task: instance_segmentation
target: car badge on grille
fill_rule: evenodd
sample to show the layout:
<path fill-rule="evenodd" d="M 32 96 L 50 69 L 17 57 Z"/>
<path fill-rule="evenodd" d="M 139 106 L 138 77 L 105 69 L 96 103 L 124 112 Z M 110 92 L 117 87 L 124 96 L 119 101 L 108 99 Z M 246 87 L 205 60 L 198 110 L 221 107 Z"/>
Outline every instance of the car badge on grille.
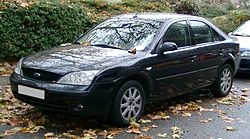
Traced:
<path fill-rule="evenodd" d="M 40 77 L 41 75 L 41 74 L 36 72 L 32 75 L 35 77 Z"/>

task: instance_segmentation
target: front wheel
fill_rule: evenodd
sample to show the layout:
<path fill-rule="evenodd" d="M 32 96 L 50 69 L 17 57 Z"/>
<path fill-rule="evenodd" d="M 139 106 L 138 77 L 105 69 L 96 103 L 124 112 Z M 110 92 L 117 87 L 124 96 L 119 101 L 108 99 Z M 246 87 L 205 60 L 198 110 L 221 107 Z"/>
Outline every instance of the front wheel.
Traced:
<path fill-rule="evenodd" d="M 145 97 L 144 90 L 140 83 L 136 81 L 132 80 L 130 81 L 128 81 L 121 86 L 118 93 L 115 98 L 113 107 L 111 115 L 112 120 L 117 124 L 122 126 L 126 126 L 129 125 L 131 119 L 139 120 L 144 110 L 145 104 Z"/>
<path fill-rule="evenodd" d="M 215 82 L 211 87 L 211 90 L 214 95 L 218 97 L 223 97 L 228 95 L 231 89 L 233 81 L 233 71 L 232 67 L 228 64 L 224 64 L 218 75 L 218 77 Z"/>

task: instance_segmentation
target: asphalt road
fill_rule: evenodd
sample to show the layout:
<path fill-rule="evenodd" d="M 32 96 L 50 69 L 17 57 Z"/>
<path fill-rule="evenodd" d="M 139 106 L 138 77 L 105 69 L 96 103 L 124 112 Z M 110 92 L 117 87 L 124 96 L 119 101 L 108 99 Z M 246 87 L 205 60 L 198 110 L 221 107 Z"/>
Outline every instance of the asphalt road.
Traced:
<path fill-rule="evenodd" d="M 238 102 L 232 105 L 226 105 L 218 103 L 218 98 L 213 97 L 209 92 L 205 91 L 201 91 L 199 92 L 193 93 L 186 95 L 167 100 L 158 104 L 153 104 L 153 106 L 147 106 L 146 114 L 150 115 L 155 111 L 165 111 L 164 105 L 166 107 L 172 106 L 168 103 L 180 104 L 187 103 L 191 101 L 195 101 L 199 100 L 199 105 L 203 107 L 203 108 L 220 110 L 217 112 L 212 111 L 208 112 L 203 112 L 195 111 L 191 112 L 191 116 L 185 117 L 179 114 L 169 113 L 170 119 L 168 120 L 152 120 L 152 123 L 143 124 L 143 126 L 151 125 L 153 124 L 158 126 L 157 128 L 153 128 L 148 131 L 143 133 L 146 136 L 150 136 L 154 138 L 161 138 L 156 134 L 161 133 L 167 133 L 167 138 L 172 138 L 173 134 L 171 128 L 176 126 L 180 128 L 183 133 L 180 138 L 187 139 L 250 139 L 250 100 L 244 104 L 238 103 Z M 250 75 L 235 76 L 233 87 L 237 96 L 241 96 L 242 94 L 241 88 L 250 88 Z M 44 138 L 44 134 L 47 132 L 51 132 L 58 133 L 63 132 L 63 129 L 46 128 L 46 129 L 34 134 L 23 134 L 19 133 L 12 136 L 4 137 L 4 139 L 11 138 L 18 138 L 22 139 L 31 138 Z M 114 138 L 120 139 L 129 138 L 133 138 L 137 135 L 133 134 L 126 133 L 127 128 L 124 128 L 123 132 Z M 0 128 L 0 133 L 4 133 L 5 130 L 12 128 L 11 126 L 7 125 L 2 125 Z M 0 86 L 4 85 L 8 82 L 7 78 L 0 77 Z M 210 119 L 209 123 L 206 121 L 203 123 L 198 120 L 205 120 Z M 228 127 L 233 127 L 232 131 L 227 130 Z M 92 126 L 86 126 L 84 128 L 88 129 Z M 250 99 L 250 92 L 246 92 L 248 93 Z"/>

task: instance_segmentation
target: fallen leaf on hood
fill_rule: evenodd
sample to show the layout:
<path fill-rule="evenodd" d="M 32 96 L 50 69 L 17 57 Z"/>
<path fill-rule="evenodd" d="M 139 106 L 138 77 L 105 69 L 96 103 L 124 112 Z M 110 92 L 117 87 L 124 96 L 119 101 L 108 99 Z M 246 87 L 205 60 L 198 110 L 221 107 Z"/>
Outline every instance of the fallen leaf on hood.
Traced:
<path fill-rule="evenodd" d="M 158 133 L 157 136 L 162 138 L 166 138 L 167 137 L 167 133 Z"/>
<path fill-rule="evenodd" d="M 227 131 L 235 131 L 236 129 L 236 128 L 229 126 L 226 127 Z"/>

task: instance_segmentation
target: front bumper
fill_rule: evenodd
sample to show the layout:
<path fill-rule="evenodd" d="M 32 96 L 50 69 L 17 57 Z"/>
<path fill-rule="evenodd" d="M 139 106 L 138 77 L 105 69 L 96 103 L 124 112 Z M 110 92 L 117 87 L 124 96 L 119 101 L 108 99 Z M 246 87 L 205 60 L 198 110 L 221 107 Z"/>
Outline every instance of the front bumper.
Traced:
<path fill-rule="evenodd" d="M 238 72 L 243 73 L 250 73 L 250 57 L 241 57 L 240 64 Z"/>
<path fill-rule="evenodd" d="M 21 100 L 32 105 L 55 111 L 68 112 L 75 114 L 86 115 L 90 116 L 91 115 L 101 115 L 105 116 L 107 115 L 116 91 L 113 83 L 107 83 L 103 84 L 95 85 L 95 87 L 88 88 L 88 86 L 83 86 L 65 85 L 53 83 L 41 82 L 32 80 L 25 78 L 13 73 L 10 77 L 11 88 L 13 93 L 16 98 Z M 40 99 L 24 95 L 18 93 L 18 85 L 21 85 L 37 89 L 45 90 L 45 99 Z"/>

